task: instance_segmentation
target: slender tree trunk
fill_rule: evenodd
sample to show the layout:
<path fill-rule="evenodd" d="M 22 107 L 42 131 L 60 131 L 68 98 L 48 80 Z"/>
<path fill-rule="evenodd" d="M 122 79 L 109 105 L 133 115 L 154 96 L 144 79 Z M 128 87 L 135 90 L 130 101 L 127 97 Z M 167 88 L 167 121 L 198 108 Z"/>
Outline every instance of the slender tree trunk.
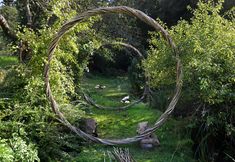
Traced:
<path fill-rule="evenodd" d="M 18 40 L 17 39 L 16 33 L 11 29 L 7 21 L 4 16 L 0 14 L 0 25 L 5 35 L 12 39 L 14 41 Z"/>
<path fill-rule="evenodd" d="M 18 45 L 18 50 L 16 55 L 18 56 L 20 62 L 25 62 L 30 59 L 32 50 L 29 48 L 28 44 L 29 43 L 21 40 L 20 41 Z M 18 39 L 18 37 L 17 37 L 15 32 L 13 30 L 9 25 L 7 21 L 4 16 L 0 14 L 0 25 L 5 35 L 11 39 L 12 41 L 16 42 Z"/>
<path fill-rule="evenodd" d="M 26 8 L 27 22 L 27 26 L 31 28 L 32 26 L 32 22 L 33 24 L 32 19 L 32 13 L 30 9 L 30 7 L 29 0 L 26 0 L 25 3 Z"/>

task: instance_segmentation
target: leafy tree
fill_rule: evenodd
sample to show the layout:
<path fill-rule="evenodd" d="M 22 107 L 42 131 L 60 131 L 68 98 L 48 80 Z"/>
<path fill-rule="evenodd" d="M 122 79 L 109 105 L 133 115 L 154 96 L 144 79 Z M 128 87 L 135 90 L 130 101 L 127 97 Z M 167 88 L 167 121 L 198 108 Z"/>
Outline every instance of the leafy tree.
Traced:
<path fill-rule="evenodd" d="M 235 155 L 228 149 L 235 149 L 228 141 L 234 139 L 234 111 L 233 106 L 235 102 L 235 91 L 234 93 L 235 82 L 234 78 L 235 74 L 235 61 L 234 48 L 235 44 L 234 40 L 235 36 L 234 19 L 228 20 L 219 15 L 222 8 L 222 1 L 220 1 L 216 4 L 211 1 L 204 3 L 200 1 L 198 4 L 198 9 L 193 11 L 193 18 L 188 22 L 184 20 L 179 21 L 177 25 L 173 26 L 170 30 L 170 33 L 180 49 L 180 58 L 182 59 L 184 72 L 184 79 L 183 96 L 181 100 L 188 98 L 189 106 L 191 106 L 186 108 L 192 110 L 194 104 L 200 103 L 198 109 L 199 107 L 200 112 L 194 121 L 194 129 L 199 132 L 194 132 L 193 140 L 195 141 L 197 153 L 204 161 L 211 161 L 217 159 L 224 158 L 224 154 L 221 151 L 229 152 L 229 155 Z M 144 63 L 146 71 L 149 72 L 151 79 L 151 85 L 160 90 L 174 85 L 175 69 L 175 62 L 172 52 L 165 44 L 160 35 L 156 33 L 152 33 L 151 46 L 148 59 Z M 218 147 L 219 141 L 223 143 L 223 147 Z M 197 138 L 194 134 L 198 134 Z"/>
<path fill-rule="evenodd" d="M 55 0 L 50 2 L 47 7 L 51 10 L 53 14 L 47 13 L 43 13 L 40 22 L 40 27 L 33 20 L 31 25 L 21 22 L 16 34 L 18 39 L 27 43 L 30 50 L 31 57 L 29 61 L 24 64 L 20 64 L 9 69 L 5 81 L 1 86 L 1 90 L 12 95 L 9 95 L 9 101 L 4 101 L 0 103 L 1 114 L 0 115 L 0 136 L 9 141 L 12 135 L 22 129 L 29 133 L 18 136 L 29 143 L 35 143 L 38 147 L 38 156 L 43 161 L 49 161 L 50 158 L 57 159 L 64 157 L 69 157 L 68 150 L 78 150 L 79 143 L 80 139 L 71 135 L 69 131 L 66 132 L 65 128 L 57 122 L 55 117 L 50 110 L 51 109 L 45 95 L 43 71 L 44 71 L 44 64 L 47 58 L 47 49 L 51 39 L 64 22 L 71 18 L 79 12 L 78 7 L 83 11 L 82 6 L 73 7 L 73 5 L 66 6 L 71 1 L 65 0 L 59 2 Z M 57 49 L 56 55 L 51 66 L 51 80 L 52 88 L 58 99 L 59 103 L 63 103 L 63 105 L 68 105 L 70 111 L 65 111 L 65 114 L 71 122 L 76 122 L 72 115 L 76 115 L 76 120 L 83 115 L 83 111 L 76 108 L 69 104 L 71 100 L 79 98 L 78 92 L 75 87 L 79 86 L 78 81 L 81 77 L 84 67 L 86 67 L 89 56 L 93 51 L 96 45 L 95 41 L 94 32 L 91 28 L 95 21 L 99 19 L 97 16 L 73 28 L 61 41 Z M 45 22 L 53 16 L 57 18 L 49 27 Z M 34 9 L 32 15 L 36 17 L 40 15 L 35 15 L 38 10 Z M 79 35 L 83 35 L 83 37 L 76 37 Z M 16 158 L 15 153 L 12 157 Z"/>
<path fill-rule="evenodd" d="M 234 101 L 233 93 L 234 79 L 233 81 L 234 71 L 234 59 L 235 59 L 233 50 L 234 42 L 233 40 L 234 36 L 234 27 L 233 29 L 234 22 L 231 22 L 218 15 L 222 5 L 213 6 L 215 5 L 209 4 L 199 3 L 198 9 L 194 11 L 194 16 L 190 22 L 182 20 L 170 30 L 170 33 L 179 46 L 181 55 L 184 65 L 184 83 L 186 88 L 192 88 L 195 92 L 195 96 L 197 96 L 204 102 L 211 104 L 223 103 L 229 101 Z M 162 85 L 169 85 L 174 83 L 173 67 L 167 65 L 174 63 L 171 50 L 167 48 L 163 41 L 159 40 L 153 32 L 151 42 L 152 44 L 148 60 L 144 65 L 151 74 L 152 80 L 152 85 L 158 87 Z M 155 67 L 155 70 L 151 69 Z"/>

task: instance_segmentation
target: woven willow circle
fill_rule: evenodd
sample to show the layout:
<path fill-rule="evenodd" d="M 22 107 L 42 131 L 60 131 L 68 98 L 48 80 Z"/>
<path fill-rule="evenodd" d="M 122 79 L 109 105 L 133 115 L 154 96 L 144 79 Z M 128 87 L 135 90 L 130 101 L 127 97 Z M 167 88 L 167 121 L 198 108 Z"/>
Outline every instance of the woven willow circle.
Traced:
<path fill-rule="evenodd" d="M 85 93 L 83 93 L 84 98 L 87 103 L 99 109 L 112 110 L 124 110 L 137 104 L 144 100 L 150 92 L 150 89 L 147 83 L 148 79 L 148 76 L 145 76 L 145 83 L 143 92 L 141 96 L 141 97 L 131 103 L 124 106 L 113 107 L 109 106 L 105 106 L 97 104 L 94 100 Z M 122 42 L 112 42 L 110 43 L 105 43 L 100 46 L 100 47 L 110 45 L 120 45 L 124 47 L 128 48 L 134 51 L 138 58 L 139 60 L 144 59 L 144 57 L 142 53 L 135 47 L 129 44 Z"/>
<path fill-rule="evenodd" d="M 115 41 L 110 43 L 105 43 L 100 46 L 103 47 L 101 46 L 112 45 L 118 45 L 131 49 L 135 52 L 135 55 L 137 55 L 139 59 L 144 59 L 144 56 L 137 48 L 130 44 L 122 42 Z"/>
<path fill-rule="evenodd" d="M 48 59 L 45 65 L 45 70 L 44 74 L 45 80 L 46 94 L 50 102 L 53 111 L 58 117 L 61 123 L 68 127 L 72 131 L 78 135 L 85 140 L 89 140 L 94 142 L 103 144 L 107 145 L 111 145 L 126 144 L 136 142 L 142 139 L 151 134 L 165 122 L 174 109 L 178 101 L 182 87 L 182 67 L 178 52 L 176 46 L 166 30 L 158 23 L 153 19 L 142 12 L 138 10 L 129 7 L 123 6 L 119 6 L 115 7 L 108 7 L 95 9 L 87 11 L 75 17 L 71 20 L 64 24 L 52 40 L 48 50 Z M 157 31 L 161 33 L 163 37 L 172 49 L 176 60 L 176 86 L 174 95 L 165 111 L 158 119 L 152 127 L 148 129 L 140 135 L 128 138 L 120 139 L 103 139 L 96 137 L 90 136 L 92 135 L 87 134 L 78 128 L 72 125 L 63 115 L 60 111 L 57 103 L 54 97 L 50 87 L 49 70 L 50 72 L 50 63 L 53 57 L 54 52 L 59 41 L 64 34 L 75 25 L 78 23 L 88 19 L 89 17 L 93 16 L 106 14 L 107 13 L 121 13 L 136 17 L 147 24 L 151 26 Z"/>

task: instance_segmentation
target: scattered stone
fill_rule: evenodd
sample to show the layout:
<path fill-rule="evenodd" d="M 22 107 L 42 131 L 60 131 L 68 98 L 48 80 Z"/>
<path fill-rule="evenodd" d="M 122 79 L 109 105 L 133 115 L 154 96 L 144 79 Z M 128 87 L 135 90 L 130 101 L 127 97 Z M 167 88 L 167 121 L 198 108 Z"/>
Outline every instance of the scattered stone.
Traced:
<path fill-rule="evenodd" d="M 99 85 L 99 84 L 95 86 L 95 89 L 105 89 L 107 87 L 104 85 Z"/>
<path fill-rule="evenodd" d="M 129 104 L 131 102 L 128 100 L 123 103 Z"/>
<path fill-rule="evenodd" d="M 95 89 L 99 89 L 100 87 L 99 83 L 98 85 L 95 86 Z"/>
<path fill-rule="evenodd" d="M 139 135 L 143 133 L 148 127 L 148 122 L 140 122 L 142 123 L 138 123 L 137 130 L 137 134 Z"/>
<path fill-rule="evenodd" d="M 86 67 L 85 70 L 88 74 L 90 71 L 88 67 Z"/>
<path fill-rule="evenodd" d="M 130 96 L 128 95 L 129 96 L 125 96 L 125 97 L 121 99 L 121 103 L 130 103 Z"/>
<path fill-rule="evenodd" d="M 96 137 L 98 137 L 97 128 L 97 123 L 95 119 L 89 118 L 82 118 L 81 120 L 80 118 L 79 124 L 79 128 L 86 133 Z"/>
<path fill-rule="evenodd" d="M 100 86 L 100 89 L 105 89 L 106 87 L 107 86 L 104 85 Z"/>
<path fill-rule="evenodd" d="M 141 140 L 140 141 L 140 146 L 141 148 L 146 150 L 156 148 L 154 147 L 160 146 L 160 143 L 156 135 L 152 134 L 148 136 Z M 148 123 L 149 122 L 140 122 L 142 123 L 138 123 L 137 130 L 137 134 L 139 135 L 143 133 L 143 132 L 149 128 Z"/>

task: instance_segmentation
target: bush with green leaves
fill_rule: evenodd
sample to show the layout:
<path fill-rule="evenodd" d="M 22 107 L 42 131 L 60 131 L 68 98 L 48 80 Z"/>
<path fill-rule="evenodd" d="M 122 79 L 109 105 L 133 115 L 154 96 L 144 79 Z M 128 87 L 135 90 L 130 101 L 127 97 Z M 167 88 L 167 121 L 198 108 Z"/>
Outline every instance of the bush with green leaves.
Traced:
<path fill-rule="evenodd" d="M 196 10 L 192 11 L 194 16 L 190 21 L 180 20 L 177 25 L 173 26 L 169 31 L 179 50 L 183 66 L 183 94 L 180 100 L 189 111 L 193 112 L 193 106 L 196 105 L 200 113 L 197 114 L 193 128 L 197 130 L 194 134 L 198 133 L 198 137 L 193 137 L 197 144 L 197 152 L 201 159 L 212 161 L 221 158 L 224 154 L 225 148 L 230 148 L 235 149 L 229 141 L 235 140 L 234 132 L 234 128 L 235 81 L 235 27 L 234 15 L 229 20 L 220 15 L 223 1 L 219 0 L 218 3 L 211 1 L 204 3 L 200 1 Z M 151 33 L 152 37 L 150 41 L 151 44 L 148 59 L 144 63 L 145 70 L 150 74 L 152 86 L 159 90 L 173 88 L 175 83 L 175 60 L 173 52 L 158 33 Z M 218 147 L 218 142 L 219 132 L 223 132 L 223 136 L 219 139 L 227 147 Z M 209 148 L 211 139 L 215 145 Z M 183 106 L 180 104 L 175 110 L 179 109 Z M 234 153 L 229 154 L 234 156 Z M 214 139 L 211 135 L 215 136 Z M 208 120 L 210 124 L 208 126 Z"/>
<path fill-rule="evenodd" d="M 28 143 L 33 143 L 37 146 L 38 156 L 41 161 L 59 160 L 63 157 L 70 157 L 70 152 L 79 151 L 80 143 L 81 139 L 75 136 L 56 119 L 55 115 L 51 112 L 51 108 L 45 93 L 44 78 L 43 74 L 44 70 L 44 66 L 47 59 L 47 52 L 49 44 L 52 38 L 64 22 L 76 14 L 76 10 L 72 7 L 64 13 L 63 9 L 67 3 L 67 0 L 60 1 L 62 2 L 51 1 L 51 5 L 54 16 L 59 18 L 52 26 L 42 25 L 41 28 L 36 30 L 21 26 L 17 34 L 20 40 L 27 42 L 31 51 L 31 58 L 28 62 L 17 65 L 8 70 L 4 81 L 0 88 L 7 100 L 0 100 L 0 138 L 8 140 L 14 134 L 23 129 L 26 133 L 18 136 Z M 57 49 L 51 65 L 50 78 L 52 89 L 60 105 L 70 103 L 72 99 L 79 97 L 76 87 L 79 86 L 76 79 L 80 79 L 87 64 L 89 56 L 93 51 L 96 45 L 95 37 L 91 37 L 95 31 L 91 29 L 93 23 L 100 18 L 94 17 L 76 26 L 63 37 Z M 83 111 L 74 106 L 67 106 L 64 114 L 72 123 L 76 121 L 83 115 Z M 10 151 L 6 149 L 6 154 L 3 158 L 10 160 L 16 158 L 16 154 L 12 155 Z M 22 151 L 22 157 L 25 150 L 20 146 L 18 152 Z M 82 38 L 76 37 L 80 34 L 84 36 Z M 28 153 L 32 153 L 29 146 Z M 5 143 L 2 147 L 8 147 Z M 23 147 L 24 142 L 21 143 Z M 20 159 L 18 161 L 25 161 Z"/>
<path fill-rule="evenodd" d="M 184 88 L 190 88 L 198 99 L 209 104 L 217 104 L 229 101 L 235 101 L 234 91 L 235 79 L 234 81 L 235 71 L 235 61 L 234 48 L 235 44 L 234 39 L 235 36 L 234 21 L 230 21 L 219 15 L 222 6 L 221 1 L 217 6 L 210 1 L 206 3 L 199 2 L 197 10 L 193 11 L 194 16 L 189 23 L 183 20 L 179 21 L 177 25 L 172 27 L 169 31 L 180 51 L 180 57 L 183 64 L 184 80 Z M 145 69 L 150 73 L 152 86 L 157 87 L 173 85 L 175 81 L 175 62 L 173 53 L 164 40 L 157 38 L 161 37 L 156 33 L 152 33 L 151 46 L 148 59 L 145 63 Z"/>
<path fill-rule="evenodd" d="M 39 157 L 38 159 L 38 154 L 37 149 L 35 145 L 31 143 L 28 143 L 20 137 L 19 137 L 15 132 L 10 139 L 1 139 L 0 137 L 0 153 L 1 151 L 0 157 L 0 161 L 9 162 L 19 161 L 26 162 L 40 161 Z"/>

